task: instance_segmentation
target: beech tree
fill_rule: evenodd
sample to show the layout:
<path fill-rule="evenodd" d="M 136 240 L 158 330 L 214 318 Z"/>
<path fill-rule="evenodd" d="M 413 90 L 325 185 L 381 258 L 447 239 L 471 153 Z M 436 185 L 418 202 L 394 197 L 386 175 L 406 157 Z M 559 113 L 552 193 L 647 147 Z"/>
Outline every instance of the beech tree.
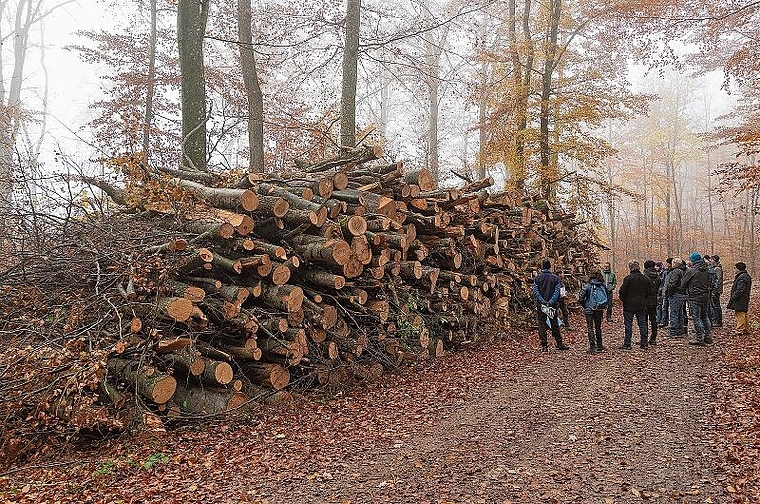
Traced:
<path fill-rule="evenodd" d="M 356 94 L 360 20 L 361 0 L 347 0 L 347 6 L 345 22 L 345 43 L 343 57 L 342 89 L 341 98 L 341 145 L 351 147 L 355 146 L 356 112 Z"/>
<path fill-rule="evenodd" d="M 203 44 L 209 10 L 209 0 L 179 0 L 177 10 L 177 35 L 181 78 L 182 128 L 182 168 L 191 171 L 206 171 L 206 149 L 206 92 L 204 72 Z"/>

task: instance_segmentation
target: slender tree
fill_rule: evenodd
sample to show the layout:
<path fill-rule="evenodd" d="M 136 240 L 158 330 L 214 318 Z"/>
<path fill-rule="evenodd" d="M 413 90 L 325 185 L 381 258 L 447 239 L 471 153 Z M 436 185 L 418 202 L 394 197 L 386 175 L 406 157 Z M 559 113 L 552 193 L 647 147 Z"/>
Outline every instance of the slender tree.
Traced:
<path fill-rule="evenodd" d="M 358 57 L 360 22 L 361 0 L 348 0 L 345 22 L 345 43 L 343 55 L 343 68 L 342 79 L 340 144 L 344 146 L 353 147 L 356 141 L 355 137 L 356 131 L 356 97 Z"/>
<path fill-rule="evenodd" d="M 255 56 L 252 43 L 251 20 L 251 0 L 238 0 L 238 32 L 241 67 L 246 93 L 248 112 L 248 133 L 249 171 L 255 173 L 264 173 L 263 95 L 260 86 L 257 72 Z"/>
<path fill-rule="evenodd" d="M 182 115 L 182 158 L 181 167 L 186 170 L 195 171 L 206 171 L 206 122 L 207 118 L 203 44 L 209 9 L 209 0 L 179 0 L 177 24 L 180 71 L 182 80 L 181 91 Z"/>

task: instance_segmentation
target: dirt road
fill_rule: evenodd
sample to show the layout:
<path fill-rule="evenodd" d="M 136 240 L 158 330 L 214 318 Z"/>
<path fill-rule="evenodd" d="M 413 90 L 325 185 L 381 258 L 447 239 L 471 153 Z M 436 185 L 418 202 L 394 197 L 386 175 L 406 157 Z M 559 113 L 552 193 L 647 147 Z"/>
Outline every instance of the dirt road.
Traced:
<path fill-rule="evenodd" d="M 17 502 L 140 502 L 381 503 L 543 503 L 734 502 L 726 489 L 726 475 L 716 470 L 719 448 L 710 433 L 714 431 L 712 377 L 720 372 L 722 334 L 711 347 L 694 347 L 681 340 L 661 338 L 658 345 L 647 350 L 620 351 L 621 328 L 605 326 L 607 351 L 596 355 L 586 355 L 585 337 L 580 331 L 567 336 L 574 348 L 565 352 L 538 353 L 535 335 L 499 342 L 492 348 L 459 353 L 420 367 L 417 372 L 385 377 L 382 382 L 334 396 L 305 398 L 278 410 L 264 410 L 229 423 L 181 429 L 157 438 L 106 442 L 88 451 L 73 452 L 62 467 L 44 463 L 5 477 L 0 496 Z"/>

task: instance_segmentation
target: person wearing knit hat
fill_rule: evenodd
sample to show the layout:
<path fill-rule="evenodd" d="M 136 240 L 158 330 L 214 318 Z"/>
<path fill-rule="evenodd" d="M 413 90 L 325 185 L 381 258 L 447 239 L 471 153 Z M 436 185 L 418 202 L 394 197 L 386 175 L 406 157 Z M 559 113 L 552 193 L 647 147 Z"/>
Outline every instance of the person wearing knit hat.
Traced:
<path fill-rule="evenodd" d="M 736 325 L 735 334 L 745 335 L 748 334 L 747 312 L 748 310 L 752 280 L 746 269 L 746 264 L 742 262 L 737 262 L 734 267 L 735 275 L 727 308 L 735 311 Z"/>
<path fill-rule="evenodd" d="M 695 336 L 695 340 L 689 343 L 701 346 L 712 343 L 711 330 L 711 325 L 708 308 L 709 307 L 711 292 L 711 284 L 708 270 L 708 266 L 699 253 L 694 252 L 689 256 L 693 266 L 685 272 L 681 281 L 681 285 L 687 292 L 689 308 L 693 321 Z"/>

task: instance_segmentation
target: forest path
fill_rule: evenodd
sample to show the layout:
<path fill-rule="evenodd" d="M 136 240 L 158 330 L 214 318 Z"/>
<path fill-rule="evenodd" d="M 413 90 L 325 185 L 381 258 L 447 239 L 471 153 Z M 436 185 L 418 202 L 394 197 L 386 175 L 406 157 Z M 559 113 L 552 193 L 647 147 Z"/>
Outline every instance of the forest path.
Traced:
<path fill-rule="evenodd" d="M 394 503 L 731 503 L 726 477 L 715 473 L 721 458 L 711 416 L 715 398 L 713 379 L 722 369 L 722 341 L 731 338 L 716 331 L 714 346 L 694 347 L 682 339 L 659 338 L 659 344 L 646 350 L 621 351 L 622 325 L 619 321 L 604 326 L 606 353 L 586 354 L 585 326 L 565 334 L 573 349 L 541 354 L 535 333 L 450 355 L 410 371 L 384 377 L 379 382 L 326 397 L 311 395 L 279 408 L 266 408 L 235 420 L 174 430 L 156 438 L 112 440 L 47 461 L 0 479 L 0 502 L 127 502 Z"/>
<path fill-rule="evenodd" d="M 418 431 L 380 453 L 358 453 L 346 460 L 343 475 L 325 484 L 298 485 L 278 494 L 296 496 L 299 502 L 568 502 L 594 503 L 655 502 L 723 502 L 724 491 L 712 471 L 710 447 L 706 433 L 711 428 L 710 413 L 711 394 L 706 382 L 720 353 L 718 345 L 696 348 L 683 339 L 659 338 L 659 344 L 646 350 L 625 351 L 617 348 L 622 338 L 621 330 L 607 340 L 607 352 L 588 356 L 579 336 L 571 351 L 540 355 L 534 360 L 519 365 L 512 376 L 476 393 L 468 402 L 442 415 L 435 425 Z"/>

